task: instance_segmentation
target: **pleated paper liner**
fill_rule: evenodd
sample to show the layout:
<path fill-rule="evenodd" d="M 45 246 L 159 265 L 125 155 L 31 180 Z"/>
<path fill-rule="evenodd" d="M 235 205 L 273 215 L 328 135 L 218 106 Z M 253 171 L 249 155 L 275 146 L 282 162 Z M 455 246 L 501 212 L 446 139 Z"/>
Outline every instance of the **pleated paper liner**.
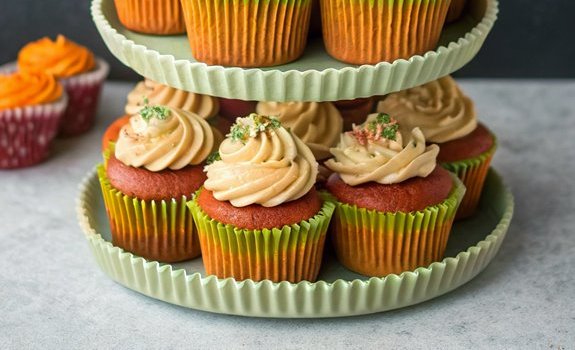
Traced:
<path fill-rule="evenodd" d="M 179 0 L 114 0 L 115 5 L 120 22 L 127 28 L 136 32 L 159 35 L 168 35 L 181 34 L 185 33 L 185 24 L 180 2 Z"/>
<path fill-rule="evenodd" d="M 450 0 L 321 0 L 321 5 L 324 41 L 328 53 L 335 58 L 344 62 L 354 64 L 376 64 L 382 61 L 390 62 L 401 58 L 405 59 L 435 49 L 439 40 L 449 6 Z"/>
<path fill-rule="evenodd" d="M 61 82 L 65 89 L 69 97 L 69 102 L 59 128 L 59 136 L 76 136 L 87 132 L 94 124 L 99 100 L 103 84 L 109 72 L 109 67 L 108 63 L 101 59 L 96 59 L 96 67 L 91 71 L 67 78 L 61 79 Z"/>
<path fill-rule="evenodd" d="M 182 3 L 189 41 L 194 59 L 212 65 L 248 67 L 262 67 L 278 65 L 295 60 L 303 53 L 306 44 L 311 10 L 311 0 L 228 0 L 224 1 L 204 0 L 182 0 Z"/>
<path fill-rule="evenodd" d="M 185 195 L 178 199 L 155 201 L 147 201 L 127 196 L 111 186 L 108 179 L 103 165 L 99 165 L 97 169 L 111 230 L 113 244 L 144 258 L 164 262 L 176 262 L 191 259 L 197 257 L 201 254 L 200 247 L 192 216 L 186 204 L 188 199 Z"/>
<path fill-rule="evenodd" d="M 466 4 L 467 0 L 451 0 L 446 19 L 446 23 L 450 23 L 460 18 L 462 14 Z"/>
<path fill-rule="evenodd" d="M 59 100 L 52 103 L 0 110 L 0 169 L 10 169 L 31 166 L 40 162 L 48 157 L 53 141 L 58 131 L 59 125 L 65 110 L 68 103 L 68 97 L 64 91 L 62 96 Z"/>
<path fill-rule="evenodd" d="M 493 145 L 485 152 L 476 157 L 469 159 L 453 162 L 440 163 L 444 168 L 456 174 L 466 187 L 467 189 L 456 215 L 456 220 L 467 218 L 473 215 L 477 208 L 482 192 L 487 174 L 489 170 L 492 158 L 497 148 L 497 141 L 494 135 L 492 133 L 493 140 Z"/>
<path fill-rule="evenodd" d="M 348 269 L 367 276 L 381 277 L 393 273 L 397 274 L 423 266 L 427 266 L 434 261 L 442 260 L 457 208 L 465 192 L 465 188 L 459 179 L 452 175 L 454 186 L 447 199 L 436 205 L 428 207 L 423 210 L 406 213 L 401 212 L 389 213 L 367 209 L 336 201 L 332 234 L 332 238 L 338 259 Z"/>
<path fill-rule="evenodd" d="M 321 264 L 326 234 L 334 208 L 333 202 L 324 199 L 321 210 L 313 217 L 296 224 L 288 225 L 278 228 L 256 230 L 240 229 L 228 224 L 221 223 L 207 216 L 195 199 L 188 203 L 194 217 L 202 249 L 202 257 L 206 273 L 221 278 L 233 277 L 237 281 L 248 279 L 255 281 L 265 280 L 297 282 L 305 280 L 310 281 L 315 281 Z"/>

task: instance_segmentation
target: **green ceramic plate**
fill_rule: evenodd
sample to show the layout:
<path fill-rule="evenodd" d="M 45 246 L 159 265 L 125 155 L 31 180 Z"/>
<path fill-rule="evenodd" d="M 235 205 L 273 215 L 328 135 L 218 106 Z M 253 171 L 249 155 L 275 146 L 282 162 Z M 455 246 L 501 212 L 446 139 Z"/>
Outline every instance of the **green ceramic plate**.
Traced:
<path fill-rule="evenodd" d="M 264 317 L 299 317 L 303 318 L 348 316 L 380 312 L 412 305 L 437 297 L 458 287 L 472 279 L 487 266 L 497 253 L 508 229 L 514 208 L 513 197 L 495 171 L 490 170 L 477 215 L 471 219 L 455 224 L 447 247 L 446 258 L 439 262 L 397 275 L 389 275 L 383 278 L 368 278 L 348 271 L 335 260 L 328 251 L 321 269 L 318 283 L 303 282 L 292 284 L 288 282 L 274 283 L 270 281 L 254 282 L 250 280 L 239 282 L 232 279 L 221 279 L 205 275 L 201 258 L 178 264 L 163 264 L 143 259 L 112 245 L 100 188 L 95 171 L 91 171 L 81 185 L 77 206 L 78 219 L 100 268 L 114 280 L 131 289 L 154 298 L 185 307 L 219 313 Z"/>
<path fill-rule="evenodd" d="M 391 63 L 383 62 L 376 65 L 355 66 L 346 64 L 333 59 L 326 53 L 321 39 L 309 42 L 304 55 L 295 62 L 267 69 L 243 69 L 235 67 L 209 66 L 194 60 L 186 36 L 157 36 L 137 34 L 126 29 L 119 22 L 113 0 L 92 0 L 92 15 L 95 23 L 108 48 L 118 59 L 141 75 L 180 89 L 221 97 L 263 101 L 329 101 L 381 95 L 417 86 L 454 72 L 470 61 L 478 52 L 497 18 L 498 0 L 470 0 L 470 5 L 461 20 L 445 27 L 437 49 L 405 60 L 397 60 Z"/>

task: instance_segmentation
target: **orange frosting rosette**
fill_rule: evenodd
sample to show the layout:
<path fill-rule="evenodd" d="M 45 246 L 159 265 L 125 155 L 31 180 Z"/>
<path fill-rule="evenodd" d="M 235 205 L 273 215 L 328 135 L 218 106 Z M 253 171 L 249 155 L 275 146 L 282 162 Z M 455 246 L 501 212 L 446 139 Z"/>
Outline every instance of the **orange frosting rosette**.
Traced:
<path fill-rule="evenodd" d="M 62 35 L 58 35 L 57 39 L 53 42 L 48 36 L 28 44 L 21 49 L 18 56 L 18 65 L 20 70 L 35 72 L 41 71 L 55 75 L 58 78 L 65 78 L 90 71 L 95 68 L 95 61 L 93 53 L 86 48 L 71 41 Z"/>
<path fill-rule="evenodd" d="M 56 80 L 54 76 L 40 72 L 17 72 L 9 75 L 0 75 L 0 110 L 50 103 L 59 99 L 62 95 L 63 89 L 60 83 Z"/>

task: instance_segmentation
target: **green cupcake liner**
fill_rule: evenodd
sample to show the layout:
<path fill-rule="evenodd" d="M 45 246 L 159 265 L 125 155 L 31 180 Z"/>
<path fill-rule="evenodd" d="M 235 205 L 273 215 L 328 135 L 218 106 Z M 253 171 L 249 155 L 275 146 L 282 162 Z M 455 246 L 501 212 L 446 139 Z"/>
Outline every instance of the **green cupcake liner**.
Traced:
<path fill-rule="evenodd" d="M 497 148 L 497 141 L 495 136 L 491 134 L 493 138 L 493 145 L 485 152 L 476 157 L 468 159 L 452 162 L 444 162 L 439 164 L 451 172 L 455 173 L 463 183 L 467 189 L 466 193 L 460 205 L 455 219 L 461 219 L 466 218 L 474 214 L 480 199 L 487 174 L 490 166 L 491 160 Z"/>
<path fill-rule="evenodd" d="M 393 273 L 399 274 L 403 271 L 413 270 L 421 266 L 427 266 L 435 261 L 439 261 L 443 256 L 457 208 L 465 193 L 465 185 L 453 174 L 454 187 L 446 200 L 436 205 L 428 207 L 423 210 L 405 213 L 401 212 L 383 212 L 367 209 L 336 201 L 332 238 L 338 259 L 344 266 L 351 270 L 367 276 L 383 276 Z"/>
<path fill-rule="evenodd" d="M 265 280 L 298 282 L 304 280 L 315 281 L 320 267 L 326 235 L 335 205 L 325 197 L 320 211 L 313 217 L 298 223 L 277 228 L 257 230 L 241 229 L 229 224 L 224 224 L 208 216 L 197 203 L 197 194 L 193 200 L 187 203 L 193 215 L 202 249 L 202 257 L 207 274 L 216 276 L 220 278 L 232 277 L 238 280 L 250 279 L 256 281 Z"/>
<path fill-rule="evenodd" d="M 186 205 L 189 198 L 183 196 L 179 199 L 152 201 L 141 200 L 127 195 L 112 187 L 106 175 L 106 171 L 103 165 L 98 165 L 97 170 L 107 214 L 109 218 L 113 244 L 144 258 L 164 262 L 174 262 L 192 259 L 200 255 L 200 248 L 191 213 Z"/>

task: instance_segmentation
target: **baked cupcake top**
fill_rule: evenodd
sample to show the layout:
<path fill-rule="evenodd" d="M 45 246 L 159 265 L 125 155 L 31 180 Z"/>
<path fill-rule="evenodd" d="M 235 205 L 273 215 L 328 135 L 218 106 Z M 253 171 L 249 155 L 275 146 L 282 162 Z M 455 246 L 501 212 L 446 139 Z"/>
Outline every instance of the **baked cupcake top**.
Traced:
<path fill-rule="evenodd" d="M 229 201 L 234 207 L 243 207 L 252 204 L 259 204 L 265 207 L 271 207 L 300 198 L 309 192 L 316 180 L 318 165 L 311 151 L 302 140 L 281 125 L 277 118 L 252 114 L 247 117 L 237 119 L 226 139 L 222 143 L 219 148 L 220 159 L 205 167 L 208 180 L 204 184 L 205 188 L 213 192 L 213 196 L 220 201 Z"/>
<path fill-rule="evenodd" d="M 332 103 L 328 102 L 319 103 L 317 102 L 259 102 L 256 108 L 257 113 L 263 115 L 271 115 L 276 116 L 284 127 L 288 128 L 310 148 L 317 160 L 321 160 L 330 157 L 329 148 L 336 144 L 343 127 L 343 120 L 339 112 Z"/>
<path fill-rule="evenodd" d="M 202 163 L 213 150 L 215 141 L 213 130 L 205 120 L 196 114 L 179 109 L 162 106 L 147 106 L 138 113 L 131 117 L 129 123 L 123 126 L 115 146 L 115 157 L 126 165 L 136 167 L 144 167 L 151 171 L 159 171 L 166 169 L 178 170 L 188 165 L 194 165 Z"/>
<path fill-rule="evenodd" d="M 398 183 L 416 176 L 425 177 L 434 170 L 439 149 L 438 145 L 431 145 L 426 147 L 424 135 L 419 128 L 415 128 L 411 132 L 409 141 L 404 145 L 397 121 L 385 114 L 374 113 L 369 115 L 365 123 L 359 126 L 354 125 L 353 130 L 342 134 L 338 146 L 330 149 L 334 157 L 325 162 L 325 165 L 337 173 L 346 184 L 353 186 L 369 182 L 376 182 L 382 184 L 389 184 Z"/>
<path fill-rule="evenodd" d="M 61 84 L 51 75 L 40 72 L 17 72 L 7 75 L 0 75 L 0 110 L 35 105 L 51 103 L 57 100 L 61 97 L 63 92 Z"/>
<path fill-rule="evenodd" d="M 476 114 L 473 103 L 468 97 L 464 95 L 453 78 L 447 76 L 420 86 L 391 94 L 378 104 L 377 111 L 393 115 L 397 119 L 401 126 L 400 132 L 406 136 L 414 127 L 419 127 L 428 141 L 435 143 L 442 143 L 460 138 L 469 134 L 476 128 L 477 124 Z"/>
<path fill-rule="evenodd" d="M 219 105 L 217 98 L 176 89 L 156 82 L 146 78 L 144 81 L 138 83 L 132 91 L 127 95 L 127 103 L 125 107 L 125 112 L 130 115 L 137 114 L 146 104 L 167 106 L 180 109 L 194 113 L 205 119 L 213 117 L 218 113 Z"/>
<path fill-rule="evenodd" d="M 72 42 L 62 35 L 58 35 L 54 42 L 48 36 L 25 45 L 20 51 L 18 55 L 18 66 L 20 70 L 37 72 L 42 71 L 54 75 L 58 78 L 66 78 L 92 70 L 95 66 L 95 61 L 92 52 L 85 47 Z"/>

